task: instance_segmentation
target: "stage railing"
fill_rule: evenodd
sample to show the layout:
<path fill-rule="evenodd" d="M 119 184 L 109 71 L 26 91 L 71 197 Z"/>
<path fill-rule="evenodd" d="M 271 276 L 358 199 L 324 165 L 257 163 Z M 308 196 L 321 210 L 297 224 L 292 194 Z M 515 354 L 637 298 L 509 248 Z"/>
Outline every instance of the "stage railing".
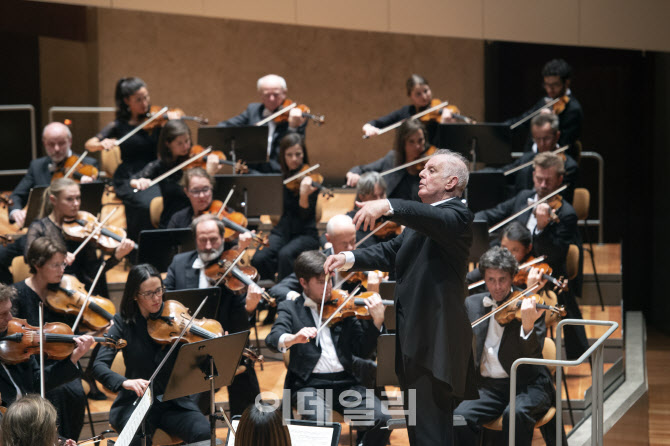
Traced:
<path fill-rule="evenodd" d="M 115 107 L 86 107 L 64 106 L 54 106 L 48 109 L 48 116 L 49 122 L 54 122 L 53 114 L 58 112 L 79 113 L 90 113 L 113 112 L 116 110 Z"/>
<path fill-rule="evenodd" d="M 35 109 L 31 104 L 17 104 L 15 105 L 0 105 L 0 111 L 17 111 L 26 110 L 29 112 L 30 120 L 31 146 L 31 152 L 32 160 L 37 159 L 36 134 Z M 4 176 L 15 175 L 24 175 L 27 173 L 27 169 L 16 169 L 12 170 L 0 170 L 0 175 Z"/>

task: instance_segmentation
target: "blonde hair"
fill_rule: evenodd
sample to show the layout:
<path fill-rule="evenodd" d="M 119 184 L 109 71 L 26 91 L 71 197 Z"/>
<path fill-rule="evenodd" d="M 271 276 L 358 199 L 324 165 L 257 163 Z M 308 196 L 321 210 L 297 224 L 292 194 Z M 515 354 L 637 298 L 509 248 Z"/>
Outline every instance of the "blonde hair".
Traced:
<path fill-rule="evenodd" d="M 62 192 L 69 187 L 74 186 L 80 186 L 77 182 L 69 178 L 60 178 L 53 181 L 50 185 L 44 192 L 42 198 L 42 204 L 39 216 L 40 219 L 48 216 L 54 210 L 49 198 L 51 195 L 58 196 Z"/>
<path fill-rule="evenodd" d="M 36 394 L 29 394 L 19 399 L 12 404 L 3 417 L 1 426 L 2 430 L 0 434 L 3 446 L 53 446 L 58 441 L 57 424 L 57 414 L 53 405 L 47 400 Z"/>

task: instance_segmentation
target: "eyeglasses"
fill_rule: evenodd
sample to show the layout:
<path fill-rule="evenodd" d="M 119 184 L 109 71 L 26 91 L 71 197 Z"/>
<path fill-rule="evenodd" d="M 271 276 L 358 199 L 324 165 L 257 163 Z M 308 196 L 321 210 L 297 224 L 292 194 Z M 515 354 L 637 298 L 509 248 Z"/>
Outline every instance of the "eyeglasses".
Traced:
<path fill-rule="evenodd" d="M 145 300 L 149 300 L 153 299 L 154 296 L 161 297 L 162 297 L 165 291 L 165 287 L 160 287 L 156 289 L 156 290 L 144 292 L 139 292 L 138 291 L 137 296 Z"/>
<path fill-rule="evenodd" d="M 67 267 L 67 263 L 65 262 L 59 263 L 61 262 L 52 262 L 45 265 L 52 269 L 64 269 Z"/>
<path fill-rule="evenodd" d="M 189 194 L 196 196 L 200 195 L 204 195 L 208 194 L 212 192 L 212 188 L 210 187 L 204 187 L 206 188 L 189 190 Z"/>

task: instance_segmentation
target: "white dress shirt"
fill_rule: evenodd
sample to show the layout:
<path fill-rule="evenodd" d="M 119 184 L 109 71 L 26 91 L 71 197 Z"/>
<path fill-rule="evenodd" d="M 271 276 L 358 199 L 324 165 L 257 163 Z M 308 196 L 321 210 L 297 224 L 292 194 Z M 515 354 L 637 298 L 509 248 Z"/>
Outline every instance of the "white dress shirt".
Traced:
<path fill-rule="evenodd" d="M 198 270 L 199 270 L 199 279 L 198 288 L 202 289 L 203 288 L 207 288 L 211 286 L 208 278 L 205 273 L 205 265 L 198 255 L 193 263 L 192 268 Z"/>
<path fill-rule="evenodd" d="M 272 144 L 274 133 L 277 125 L 273 120 L 267 123 L 269 128 L 268 133 L 267 156 L 269 160 L 272 148 Z M 273 113 L 265 107 L 262 113 L 263 118 L 266 118 Z"/>

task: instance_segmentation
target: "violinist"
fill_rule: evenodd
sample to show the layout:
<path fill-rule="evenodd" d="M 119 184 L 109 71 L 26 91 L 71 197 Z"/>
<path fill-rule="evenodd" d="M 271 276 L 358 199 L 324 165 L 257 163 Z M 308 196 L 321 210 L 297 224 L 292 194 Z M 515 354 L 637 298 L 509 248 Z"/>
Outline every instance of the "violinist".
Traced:
<path fill-rule="evenodd" d="M 476 434 L 482 429 L 482 425 L 497 418 L 503 413 L 503 438 L 508 439 L 508 421 L 510 385 L 509 376 L 512 364 L 517 358 L 542 358 L 542 349 L 546 333 L 546 328 L 543 315 L 544 311 L 536 308 L 536 301 L 534 297 L 522 299 L 521 308 L 521 320 L 516 319 L 502 326 L 493 316 L 473 328 L 475 339 L 475 363 L 477 372 L 479 398 L 461 402 L 453 413 L 465 417 L 468 426 L 455 428 L 457 444 L 476 444 L 478 440 Z M 548 369 L 544 366 L 524 366 L 518 369 L 517 381 L 515 445 L 531 445 L 535 422 L 545 415 L 554 400 L 554 389 Z M 488 287 L 488 292 L 470 296 L 464 301 L 469 319 L 474 321 L 488 313 L 510 297 L 513 290 L 512 281 L 518 270 L 517 261 L 508 250 L 494 246 L 480 257 L 479 266 Z M 539 270 L 534 269 L 529 273 L 528 286 L 538 285 L 545 286 Z"/>
<path fill-rule="evenodd" d="M 118 350 L 106 347 L 102 347 L 93 365 L 93 372 L 97 380 L 113 392 L 119 392 L 110 410 L 109 422 L 120 433 L 136 407 L 133 403 L 137 398 L 142 396 L 149 385 L 149 380 L 170 347 L 156 342 L 150 337 L 147 326 L 147 320 L 155 313 L 160 314 L 165 289 L 160 274 L 149 264 L 140 264 L 131 268 L 124 290 L 120 310 L 114 317 L 114 323 L 108 334 L 127 340 L 127 345 L 122 352 L 125 365 L 125 377 L 110 369 Z M 151 444 L 151 437 L 156 429 L 160 428 L 169 434 L 177 436 L 188 444 L 210 439 L 209 422 L 199 409 L 193 397 L 188 396 L 164 402 L 155 399 L 146 417 L 146 432 L 149 436 L 147 444 Z M 153 389 L 154 395 L 160 395 L 164 393 L 177 352 L 174 352 L 166 366 L 157 377 Z M 138 431 L 131 444 L 136 445 L 141 444 Z"/>
<path fill-rule="evenodd" d="M 269 74 L 257 80 L 257 88 L 261 102 L 250 103 L 244 112 L 232 118 L 220 122 L 217 126 L 226 127 L 251 126 L 281 109 L 287 97 L 287 84 L 283 77 L 273 74 Z M 267 162 L 249 165 L 250 170 L 262 173 L 282 173 L 279 151 L 279 143 L 286 134 L 295 132 L 304 137 L 307 122 L 301 111 L 297 107 L 288 111 L 288 120 L 278 123 L 271 121 L 267 124 L 269 128 L 267 152 Z"/>
<path fill-rule="evenodd" d="M 319 245 L 316 224 L 316 205 L 318 197 L 318 189 L 312 185 L 313 181 L 308 175 L 300 179 L 293 180 L 299 183 L 299 188 L 297 193 L 292 192 L 285 184 L 283 188 L 283 213 L 277 225 L 273 228 L 269 237 L 269 246 L 256 252 L 252 260 L 252 265 L 256 268 L 263 279 L 273 280 L 276 272 L 280 281 L 293 271 L 292 265 L 296 257 L 303 251 L 317 249 Z M 309 162 L 304 137 L 297 133 L 289 133 L 281 139 L 279 157 L 284 178 L 291 177 Z"/>
<path fill-rule="evenodd" d="M 26 257 L 26 262 L 30 268 L 31 276 L 24 281 L 14 284 L 17 294 L 14 304 L 14 316 L 25 320 L 31 325 L 39 327 L 39 303 L 44 302 L 43 322 L 62 322 L 72 327 L 76 316 L 60 313 L 46 304 L 46 300 L 50 285 L 60 283 L 65 270 L 67 250 L 58 238 L 41 237 L 36 239 L 30 244 Z M 46 396 L 55 406 L 59 414 L 60 420 L 59 431 L 60 435 L 66 438 L 78 438 L 83 426 L 86 397 L 80 378 L 47 392 Z"/>
<path fill-rule="evenodd" d="M 379 173 L 418 159 L 422 157 L 429 147 L 426 143 L 426 131 L 424 126 L 419 120 L 411 119 L 403 122 L 396 131 L 393 149 L 386 154 L 383 158 L 368 164 L 353 167 L 346 175 L 346 184 L 351 187 L 355 187 L 363 173 L 374 171 Z M 411 200 L 418 200 L 419 178 L 416 166 L 410 166 L 404 169 L 396 171 L 384 176 L 387 186 L 387 197 Z"/>
<path fill-rule="evenodd" d="M 47 156 L 31 161 L 28 171 L 16 187 L 10 196 L 13 203 L 9 208 L 9 220 L 19 227 L 23 227 L 26 215 L 25 206 L 32 187 L 50 185 L 54 172 L 61 171 L 64 175 L 62 164 L 70 157 L 74 155 L 71 148 L 72 142 L 72 135 L 70 129 L 65 125 L 59 122 L 53 122 L 45 126 L 42 135 L 42 140 Z M 94 158 L 86 157 L 81 163 L 98 167 L 98 162 Z M 83 183 L 89 183 L 97 178 L 84 176 L 79 180 Z"/>
<path fill-rule="evenodd" d="M 39 219 L 34 221 L 30 226 L 26 238 L 26 262 L 28 263 L 27 254 L 33 241 L 40 237 L 46 236 L 64 243 L 68 250 L 66 258 L 66 273 L 76 276 L 87 287 L 91 285 L 101 262 L 97 255 L 94 241 L 90 241 L 78 254 L 75 259 L 73 254 L 81 243 L 73 240 L 66 240 L 63 230 L 64 223 L 77 217 L 81 200 L 81 195 L 79 185 L 71 179 L 62 178 L 55 181 L 45 190 L 42 202 L 42 208 Z M 120 242 L 107 262 L 104 271 L 108 271 L 115 266 L 128 254 L 134 249 L 134 242 L 127 238 Z M 94 293 L 108 296 L 104 273 L 98 282 Z"/>
<path fill-rule="evenodd" d="M 184 194 L 188 198 L 189 205 L 174 213 L 170 219 L 167 226 L 169 228 L 186 228 L 190 226 L 194 218 L 209 210 L 213 201 L 213 193 L 215 185 L 215 180 L 206 170 L 199 167 L 196 167 L 185 171 L 180 180 L 180 185 Z"/>
<path fill-rule="evenodd" d="M 370 121 L 365 124 L 362 129 L 365 136 L 375 136 L 383 128 L 410 117 L 430 107 L 433 100 L 432 92 L 428 82 L 425 78 L 417 74 L 413 74 L 406 80 L 406 91 L 410 104 L 392 112 L 385 116 Z M 428 124 L 427 140 L 431 141 L 439 123 L 450 123 L 459 122 L 454 118 L 450 109 L 446 107 L 439 113 L 439 121 L 433 121 Z"/>
<path fill-rule="evenodd" d="M 202 215 L 194 220 L 191 226 L 195 235 L 196 250 L 177 254 L 173 259 L 168 269 L 165 286 L 169 290 L 175 290 L 199 288 L 206 288 L 214 285 L 205 272 L 207 267 L 218 260 L 224 251 L 224 232 L 225 228 L 222 222 L 213 215 Z M 260 301 L 263 289 L 254 285 L 250 286 L 246 293 L 236 294 L 221 284 L 222 292 L 217 319 L 225 330 L 231 333 L 247 330 L 249 326 L 249 314 L 254 313 L 257 306 Z M 248 363 L 247 371 L 234 377 L 232 385 L 228 387 L 231 413 L 237 415 L 241 414 L 248 405 L 253 404 L 256 396 L 261 392 L 253 365 Z M 239 248 L 243 249 L 250 244 L 250 237 L 246 234 L 241 234 L 239 238 Z"/>
<path fill-rule="evenodd" d="M 325 255 L 317 251 L 306 251 L 299 255 L 295 263 L 295 272 L 302 287 L 302 295 L 295 300 L 287 300 L 279 304 L 277 319 L 265 341 L 270 350 L 284 352 L 290 349 L 290 360 L 284 387 L 291 392 L 291 401 L 283 401 L 295 407 L 307 409 L 299 415 L 304 419 L 316 420 L 331 408 L 346 416 L 348 411 L 357 412 L 368 408 L 368 415 L 362 419 L 358 416 L 351 424 L 364 436 L 355 443 L 370 446 L 387 444 L 390 432 L 382 428 L 390 417 L 382 411 L 381 401 L 371 392 L 367 392 L 352 372 L 352 355 L 367 358 L 373 353 L 384 319 L 384 308 L 378 295 L 369 298 L 368 306 L 372 321 L 359 320 L 354 317 L 345 318 L 335 326 L 324 328 L 319 335 L 319 346 L 314 340 L 321 322 L 319 317 L 323 291 L 326 286 L 326 297 L 330 296 L 331 286 L 324 273 Z M 323 389 L 333 390 L 333 401 L 326 401 L 323 396 Z M 345 399 L 348 403 L 345 408 L 342 403 Z"/>

